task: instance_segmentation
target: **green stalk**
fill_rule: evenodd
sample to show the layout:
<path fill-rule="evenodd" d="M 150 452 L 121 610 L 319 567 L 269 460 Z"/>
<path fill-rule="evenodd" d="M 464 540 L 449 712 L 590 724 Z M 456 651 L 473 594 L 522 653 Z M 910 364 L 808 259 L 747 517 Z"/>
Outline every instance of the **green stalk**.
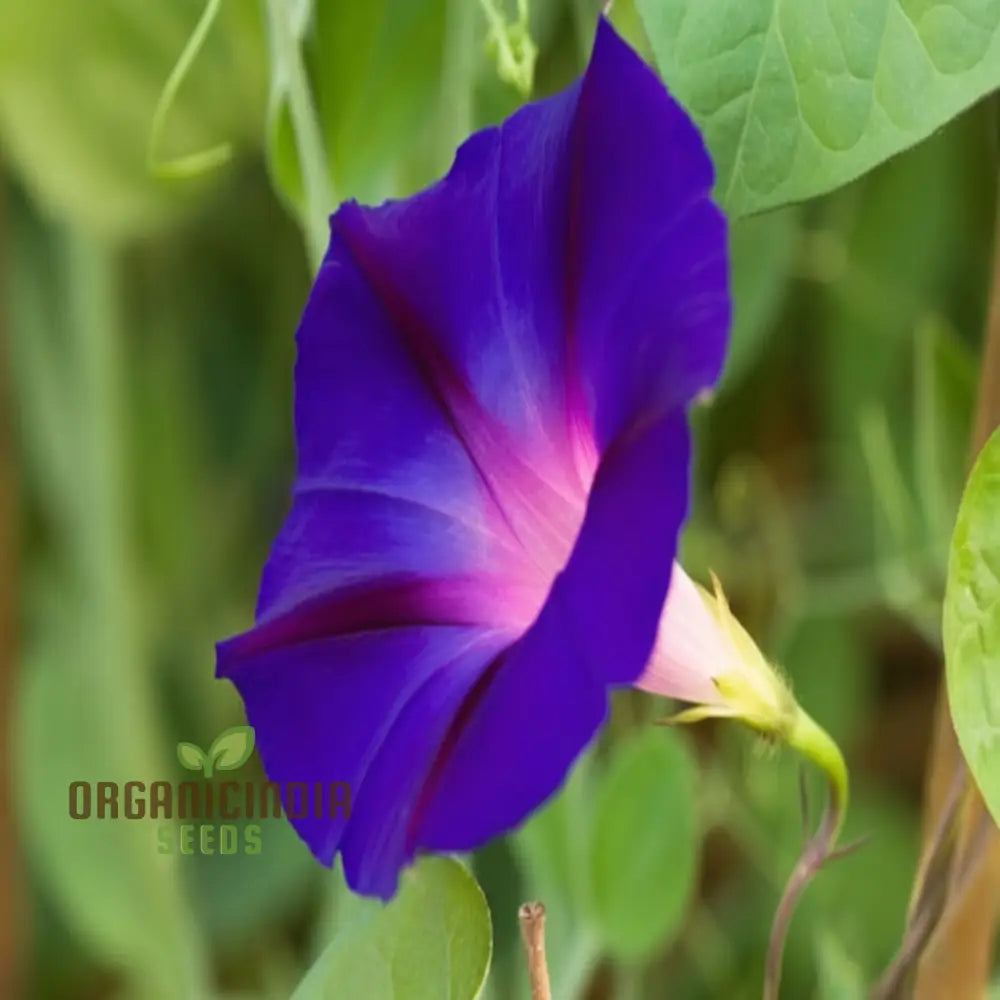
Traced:
<path fill-rule="evenodd" d="M 474 120 L 473 98 L 477 55 L 476 37 L 477 17 L 475 7 L 467 0 L 449 0 L 446 10 L 446 24 L 444 54 L 441 77 L 440 101 L 441 135 L 440 148 L 450 155 L 472 131 Z"/>
<path fill-rule="evenodd" d="M 222 143 L 207 149 L 166 160 L 160 159 L 158 151 L 161 144 L 168 114 L 184 81 L 200 51 L 221 8 L 222 0 L 208 0 L 205 9 L 166 82 L 155 109 L 147 147 L 147 166 L 154 175 L 166 179 L 179 179 L 190 178 L 209 171 L 225 163 L 232 157 L 233 149 L 231 143 Z"/>
<path fill-rule="evenodd" d="M 796 713 L 783 737 L 787 744 L 798 751 L 822 770 L 827 778 L 829 790 L 828 804 L 815 834 L 806 844 L 781 897 L 773 923 L 765 967 L 764 1000 L 778 1000 L 779 995 L 784 947 L 793 914 L 800 898 L 824 864 L 853 848 L 837 850 L 837 844 L 845 819 L 849 796 L 849 781 L 847 767 L 840 749 L 828 734 L 800 707 L 796 705 Z"/>
<path fill-rule="evenodd" d="M 302 54 L 301 41 L 292 22 L 292 4 L 285 0 L 266 0 L 275 68 L 273 72 L 282 74 L 287 94 L 290 114 L 303 181 L 305 196 L 305 211 L 302 223 L 309 258 L 314 271 L 318 269 L 324 256 L 329 236 L 328 219 L 336 203 L 335 193 L 331 179 L 320 121 Z"/>
<path fill-rule="evenodd" d="M 831 836 L 835 842 L 839 835 L 846 813 L 849 796 L 849 776 L 845 760 L 839 747 L 826 731 L 813 720 L 800 706 L 786 738 L 787 743 L 817 766 L 827 777 L 831 793 L 831 809 L 837 820 Z"/>

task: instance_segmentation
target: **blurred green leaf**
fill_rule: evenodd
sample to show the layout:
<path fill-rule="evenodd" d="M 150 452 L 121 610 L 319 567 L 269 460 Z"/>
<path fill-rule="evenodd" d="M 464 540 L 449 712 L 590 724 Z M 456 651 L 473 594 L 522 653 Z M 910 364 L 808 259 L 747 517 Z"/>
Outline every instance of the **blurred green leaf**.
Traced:
<path fill-rule="evenodd" d="M 156 824 L 141 820 L 96 818 L 96 781 L 147 782 L 163 777 L 150 771 L 143 758 L 145 735 L 134 730 L 138 720 L 130 710 L 110 714 L 115 700 L 91 669 L 97 657 L 111 658 L 117 668 L 127 668 L 106 645 L 81 596 L 49 588 L 51 604 L 44 618 L 45 628 L 25 652 L 25 673 L 17 709 L 16 745 L 22 834 L 29 858 L 74 933 L 101 961 L 123 972 L 151 1000 L 168 1000 L 196 989 L 203 971 L 199 935 L 179 885 L 176 855 L 157 852 Z M 93 815 L 88 819 L 72 819 L 69 813 L 69 786 L 74 780 L 91 782 Z M 113 718 L 115 732 L 109 733 L 108 717 Z"/>
<path fill-rule="evenodd" d="M 554 995 L 573 997 L 592 971 L 599 955 L 599 946 L 589 922 L 589 885 L 591 836 L 594 822 L 594 794 L 596 762 L 592 754 L 586 753 L 577 761 L 562 789 L 513 836 L 513 846 L 524 872 L 523 890 L 527 898 L 542 900 L 547 909 L 546 932 L 548 961 Z M 524 961 L 518 948 L 516 963 L 517 978 L 526 980 Z M 520 994 L 528 988 L 525 980 Z"/>
<path fill-rule="evenodd" d="M 784 658 L 798 700 L 834 738 L 840 746 L 847 746 L 861 734 L 869 721 L 875 701 L 876 670 L 867 649 L 851 625 L 840 616 L 805 619 L 794 631 Z"/>
<path fill-rule="evenodd" d="M 997 668 L 1000 657 L 1000 529 L 1000 430 L 993 434 L 978 457 L 965 488 L 951 545 L 943 620 L 947 687 L 952 717 L 962 751 L 979 788 L 995 819 L 1000 819 L 1000 672 Z"/>
<path fill-rule="evenodd" d="M 960 2 L 837 0 L 782 3 L 771 0 L 637 0 L 664 80 L 702 127 L 717 166 L 718 194 L 724 206 L 736 216 L 809 198 L 844 184 L 901 150 L 921 140 L 1000 84 L 1000 7 L 984 0 Z"/>
<path fill-rule="evenodd" d="M 789 975 L 816 977 L 816 941 L 830 934 L 870 982 L 892 958 L 901 939 L 918 853 L 918 829 L 913 810 L 886 787 L 856 782 L 842 837 L 845 844 L 865 837 L 865 843 L 855 852 L 824 867 L 802 897 L 789 931 L 787 961 Z M 802 762 L 791 753 L 755 754 L 746 759 L 740 782 L 749 810 L 730 809 L 728 827 L 768 879 L 769 885 L 762 901 L 768 926 L 781 891 L 801 853 L 804 833 L 799 784 L 803 774 Z M 814 823 L 825 789 L 812 771 L 806 773 Z M 761 956 L 766 946 L 766 926 L 760 944 Z"/>
<path fill-rule="evenodd" d="M 69 927 L 106 963 L 116 967 L 129 983 L 154 1000 L 199 994 L 207 976 L 198 931 L 180 883 L 175 854 L 159 854 L 156 824 L 123 816 L 126 783 L 160 780 L 167 771 L 163 738 L 148 676 L 148 661 L 136 604 L 129 540 L 121 512 L 128 507 L 122 456 L 121 331 L 117 309 L 117 260 L 103 243 L 68 234 L 59 246 L 65 267 L 64 294 L 68 302 L 65 351 L 48 356 L 19 353 L 29 364 L 47 360 L 74 390 L 58 433 L 73 444 L 76 474 L 71 495 L 64 498 L 66 518 L 58 524 L 50 571 L 32 582 L 15 745 L 24 840 L 33 863 Z M 76 780 L 89 783 L 93 815 L 85 820 L 70 817 L 69 785 Z M 97 814 L 97 781 L 118 783 L 118 809 L 103 820 Z M 29 465 L 44 465 L 47 456 L 27 453 Z M 39 336 L 41 331 L 18 327 L 18 337 Z"/>
<path fill-rule="evenodd" d="M 156 105 L 169 74 L 198 20 L 204 0 L 124 0 L 95 4 L 87 0 L 42 0 L 25 6 L 17 0 L 0 0 L 0 18 L 5 26 L 0 45 L 0 133 L 6 154 L 32 192 L 49 210 L 97 232 L 116 237 L 132 236 L 169 220 L 204 187 L 204 182 L 164 183 L 149 174 L 147 145 Z M 172 105 L 163 133 L 163 156 L 202 149 L 227 140 L 242 146 L 255 144 L 264 98 L 264 63 L 259 13 L 255 4 L 224 3 L 219 18 Z"/>
<path fill-rule="evenodd" d="M 560 792 L 531 817 L 513 838 L 514 846 L 529 879 L 531 893 L 551 906 L 556 898 L 566 906 L 582 905 L 586 896 L 585 888 L 581 885 L 580 872 L 585 862 L 588 847 L 587 832 L 593 821 L 593 805 L 591 799 L 593 760 L 588 754 L 577 762 Z"/>
<path fill-rule="evenodd" d="M 467 870 L 453 858 L 430 857 L 403 873 L 398 895 L 383 908 L 369 915 L 367 920 L 343 926 L 294 993 L 293 1000 L 331 1000 L 342 997 L 363 997 L 367 1000 L 473 1000 L 480 994 L 489 968 L 492 944 L 490 916 L 482 891 Z"/>
<path fill-rule="evenodd" d="M 483 1000 L 493 1000 L 523 993 L 525 965 L 518 921 L 512 917 L 526 900 L 546 898 L 534 888 L 526 888 L 524 874 L 512 844 L 513 838 L 497 837 L 475 852 L 472 861 L 472 871 L 486 897 L 491 913 L 502 915 L 493 926 L 493 958 Z M 556 910 L 553 921 L 546 923 L 547 932 L 556 922 L 562 931 L 563 919 L 560 912 Z"/>
<path fill-rule="evenodd" d="M 315 271 L 320 266 L 328 239 L 327 218 L 335 207 L 336 197 L 329 175 L 329 149 L 324 143 L 316 103 L 315 87 L 309 78 L 304 58 L 303 41 L 314 11 L 309 7 L 310 20 L 304 21 L 298 16 L 305 13 L 282 0 L 268 0 L 266 5 L 270 43 L 271 74 L 268 148 L 273 179 L 279 191 L 283 191 L 289 199 L 300 220 L 311 265 Z"/>
<path fill-rule="evenodd" d="M 349 0 L 329 0 L 317 6 L 314 33 L 307 44 L 308 63 L 317 88 L 317 98 L 335 184 L 340 196 L 372 201 L 381 200 L 391 191 L 386 177 L 426 125 L 439 95 L 440 73 L 445 31 L 446 0 L 377 0 L 363 5 Z M 444 100 L 454 100 L 459 95 L 444 95 Z"/>
<path fill-rule="evenodd" d="M 237 844 L 244 845 L 250 842 L 249 826 L 259 828 L 260 853 L 252 854 L 240 851 L 228 856 L 198 853 L 184 859 L 185 884 L 198 912 L 200 926 L 204 927 L 206 943 L 216 952 L 239 955 L 249 942 L 256 952 L 259 940 L 280 938 L 281 928 L 291 920 L 299 920 L 312 892 L 327 872 L 315 860 L 287 820 L 283 818 L 235 821 Z"/>
<path fill-rule="evenodd" d="M 869 982 L 892 960 L 903 934 L 907 907 L 919 854 L 919 831 L 913 810 L 884 787 L 859 789 L 850 808 L 843 835 L 844 844 L 862 838 L 868 839 L 856 852 L 825 867 L 803 898 L 790 935 L 803 940 L 824 932 L 832 933 Z"/>
<path fill-rule="evenodd" d="M 797 209 L 786 209 L 753 218 L 733 221 L 729 232 L 731 284 L 734 312 L 722 388 L 729 388 L 741 378 L 764 348 L 769 330 L 781 303 L 782 294 L 789 277 L 799 230 Z"/>
<path fill-rule="evenodd" d="M 935 541 L 946 537 L 954 521 L 967 467 L 967 443 L 969 439 L 976 379 L 976 365 L 970 352 L 950 328 L 939 319 L 930 318 L 919 327 L 916 334 L 914 404 L 914 459 L 917 493 L 929 537 Z"/>
<path fill-rule="evenodd" d="M 667 729 L 648 728 L 618 745 L 598 788 L 590 857 L 593 915 L 602 940 L 613 955 L 627 961 L 647 955 L 677 931 L 693 891 L 698 847 L 694 808 L 695 770 L 681 736 Z"/>
<path fill-rule="evenodd" d="M 864 978 L 862 971 L 846 952 L 837 937 L 829 932 L 821 936 L 818 947 L 818 965 L 819 979 L 816 1000 L 864 1000 L 867 994 Z"/>
<path fill-rule="evenodd" d="M 428 122 L 438 97 L 446 21 L 446 0 L 376 0 L 362 5 L 350 0 L 326 0 L 315 6 L 310 19 L 298 22 L 302 32 L 299 41 L 322 134 L 330 184 L 337 200 L 351 198 L 374 203 L 396 193 L 395 171 Z M 287 71 L 275 61 L 272 70 L 272 126 L 269 146 L 271 167 L 277 184 L 302 214 L 305 209 L 305 189 L 288 102 Z M 447 100 L 461 102 L 465 95 L 450 94 Z"/>

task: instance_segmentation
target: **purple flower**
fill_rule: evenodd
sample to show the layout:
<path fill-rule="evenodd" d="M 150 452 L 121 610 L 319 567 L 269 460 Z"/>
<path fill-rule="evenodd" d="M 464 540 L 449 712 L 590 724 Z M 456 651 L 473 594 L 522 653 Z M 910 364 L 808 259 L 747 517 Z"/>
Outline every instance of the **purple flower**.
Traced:
<path fill-rule="evenodd" d="M 410 199 L 368 208 L 348 202 L 332 217 L 330 245 L 299 328 L 295 408 L 298 456 L 293 506 L 265 567 L 254 629 L 219 645 L 218 673 L 237 684 L 272 781 L 349 781 L 355 802 L 350 819 L 311 817 L 292 821 L 315 855 L 328 864 L 340 850 L 350 886 L 362 893 L 391 897 L 401 868 L 419 851 L 468 851 L 516 825 L 555 791 L 606 715 L 609 686 L 633 684 L 650 660 L 689 497 L 689 437 L 685 409 L 720 374 L 729 319 L 725 222 L 710 198 L 713 169 L 694 125 L 636 54 L 602 20 L 589 69 L 575 85 L 468 139 L 444 180 Z"/>

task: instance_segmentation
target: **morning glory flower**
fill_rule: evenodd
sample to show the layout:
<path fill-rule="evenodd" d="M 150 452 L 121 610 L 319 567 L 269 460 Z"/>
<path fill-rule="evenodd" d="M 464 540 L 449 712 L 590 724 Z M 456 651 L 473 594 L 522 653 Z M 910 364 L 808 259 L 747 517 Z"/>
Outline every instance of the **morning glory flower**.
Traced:
<path fill-rule="evenodd" d="M 332 218 L 330 243 L 298 330 L 295 413 L 298 460 L 292 507 L 264 570 L 254 628 L 219 645 L 217 671 L 240 689 L 268 776 L 275 781 L 349 781 L 354 794 L 351 815 L 292 820 L 316 857 L 329 865 L 339 851 L 352 889 L 388 899 L 401 871 L 420 851 L 467 851 L 516 826 L 555 791 L 605 718 L 610 687 L 635 683 L 650 662 L 674 568 L 678 534 L 688 509 L 690 448 L 686 408 L 720 376 L 730 319 L 724 218 L 711 199 L 713 168 L 697 129 L 643 61 L 601 20 L 589 68 L 575 85 L 466 140 L 445 179 L 413 197 L 372 208 L 345 203 Z M 711 695 L 715 689 L 694 663 L 662 661 L 656 684 L 662 693 Z"/>

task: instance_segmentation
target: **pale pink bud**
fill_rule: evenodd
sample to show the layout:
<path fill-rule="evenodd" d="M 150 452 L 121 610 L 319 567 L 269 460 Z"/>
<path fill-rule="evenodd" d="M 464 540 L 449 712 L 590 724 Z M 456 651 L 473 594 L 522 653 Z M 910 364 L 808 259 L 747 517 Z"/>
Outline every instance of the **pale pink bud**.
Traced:
<path fill-rule="evenodd" d="M 763 732 L 781 733 L 796 714 L 797 707 L 787 686 L 731 612 L 717 580 L 713 577 L 716 593 L 710 594 L 691 579 L 679 564 L 675 563 L 668 595 L 660 622 L 656 644 L 649 663 L 635 686 L 645 691 L 691 703 L 697 707 L 682 713 L 676 721 L 691 721 L 712 716 L 739 718 Z"/>

